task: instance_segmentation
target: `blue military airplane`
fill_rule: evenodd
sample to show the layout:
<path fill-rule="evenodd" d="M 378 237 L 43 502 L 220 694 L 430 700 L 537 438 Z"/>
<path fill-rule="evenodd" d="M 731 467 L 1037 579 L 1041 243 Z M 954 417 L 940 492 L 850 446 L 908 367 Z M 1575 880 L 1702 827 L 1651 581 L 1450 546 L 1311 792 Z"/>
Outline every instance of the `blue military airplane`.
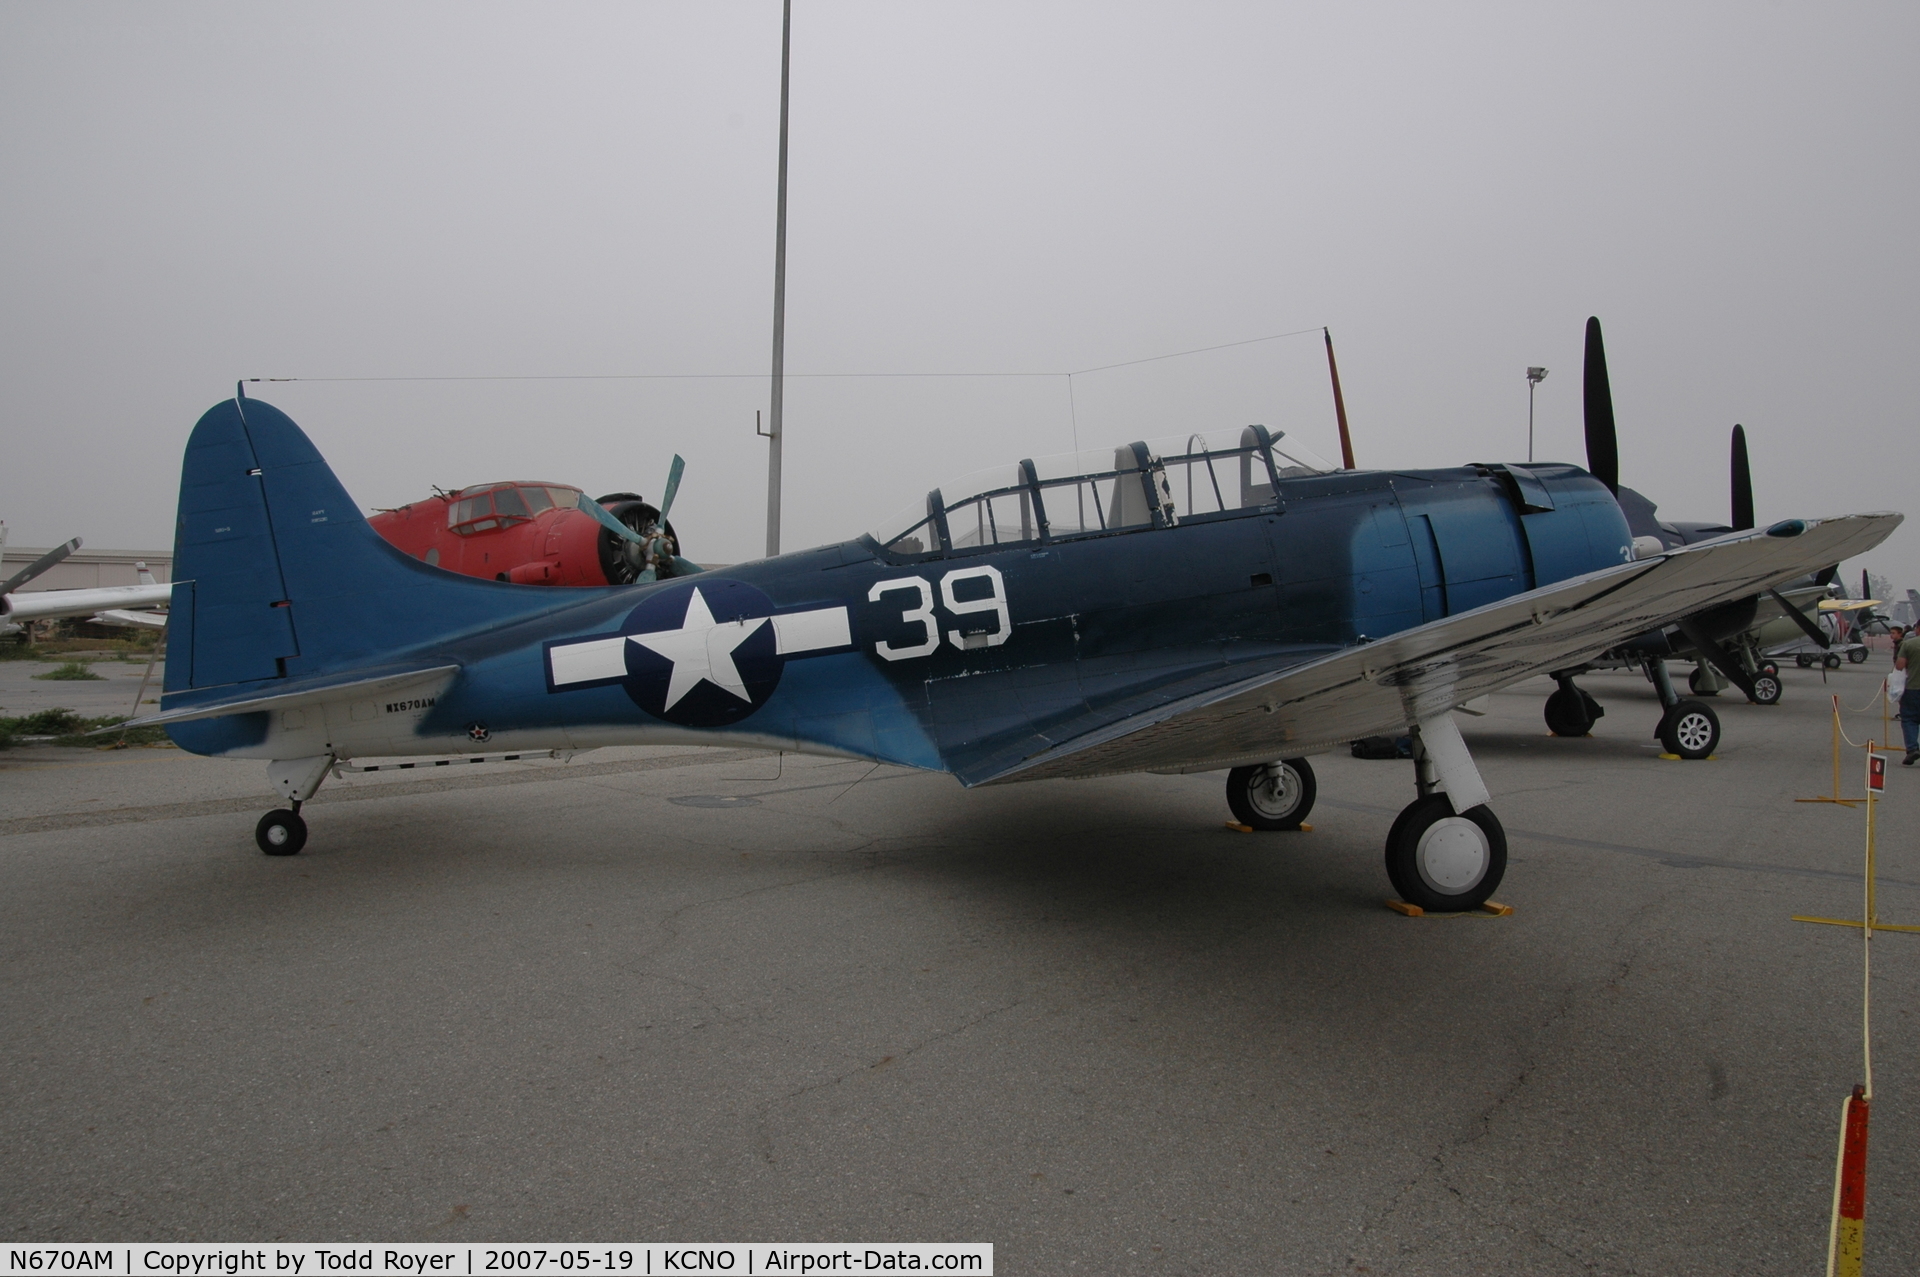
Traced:
<path fill-rule="evenodd" d="M 170 646 L 161 711 L 146 718 L 196 754 L 262 759 L 289 807 L 265 814 L 255 834 L 263 852 L 293 855 L 307 838 L 299 808 L 334 770 L 352 759 L 670 743 L 759 746 L 949 772 L 967 786 L 1046 778 L 1228 769 L 1227 803 L 1243 823 L 1261 829 L 1297 828 L 1316 797 L 1310 756 L 1383 731 L 1413 735 L 1415 795 L 1387 837 L 1387 873 L 1405 901 L 1439 911 L 1483 903 L 1504 874 L 1505 836 L 1451 712 L 1488 692 L 1617 646 L 1622 640 L 1869 549 L 1894 530 L 1898 513 L 1786 521 L 1641 557 L 1610 488 L 1574 465 L 1489 464 L 1425 471 L 1329 470 L 1262 426 L 1057 460 L 1026 460 L 926 494 L 870 536 L 670 581 L 604 588 L 531 587 L 456 576 L 407 557 L 374 532 L 306 435 L 278 409 L 242 394 L 207 411 L 187 443 L 179 502 Z"/>

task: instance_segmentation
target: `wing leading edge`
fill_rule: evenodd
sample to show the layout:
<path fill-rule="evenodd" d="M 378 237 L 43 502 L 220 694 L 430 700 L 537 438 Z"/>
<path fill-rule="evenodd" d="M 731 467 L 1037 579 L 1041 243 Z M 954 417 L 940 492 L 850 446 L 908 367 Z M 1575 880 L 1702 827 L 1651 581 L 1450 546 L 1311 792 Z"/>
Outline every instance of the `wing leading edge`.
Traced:
<path fill-rule="evenodd" d="M 1537 674 L 1567 667 L 1638 634 L 1864 552 L 1886 539 L 1904 518 L 1898 513 L 1874 513 L 1776 525 L 1772 531 L 1735 534 L 1554 584 L 1302 664 L 1260 672 L 1074 737 L 993 774 L 965 778 L 972 784 L 1155 771 L 1198 771 L 1322 752 L 1363 736 L 1391 731 Z"/>

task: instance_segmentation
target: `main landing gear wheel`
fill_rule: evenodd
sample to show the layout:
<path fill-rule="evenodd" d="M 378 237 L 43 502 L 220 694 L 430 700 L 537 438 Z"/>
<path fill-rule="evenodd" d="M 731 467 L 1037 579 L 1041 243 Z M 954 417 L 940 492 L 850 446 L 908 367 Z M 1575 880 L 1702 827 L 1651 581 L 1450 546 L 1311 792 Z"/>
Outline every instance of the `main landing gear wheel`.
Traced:
<path fill-rule="evenodd" d="M 1852 663 L 1858 664 L 1867 662 L 1868 656 L 1868 651 L 1863 647 L 1858 647 L 1850 650 L 1847 655 L 1847 659 Z"/>
<path fill-rule="evenodd" d="M 1489 808 L 1483 804 L 1456 815 L 1446 794 L 1437 793 L 1416 800 L 1401 812 L 1389 832 L 1386 847 L 1386 869 L 1400 899 L 1431 912 L 1455 912 L 1473 910 L 1489 899 L 1503 877 L 1508 853 L 1503 827 Z"/>
<path fill-rule="evenodd" d="M 1779 667 L 1775 662 L 1768 660 L 1760 665 L 1759 671 L 1777 677 L 1779 672 Z"/>
<path fill-rule="evenodd" d="M 297 854 L 303 847 L 307 837 L 307 831 L 303 818 L 296 812 L 284 809 L 276 809 L 265 814 L 258 823 L 255 831 L 256 843 L 263 853 L 274 856 L 289 856 Z"/>
<path fill-rule="evenodd" d="M 1840 668 L 1842 663 L 1842 659 L 1838 653 L 1828 652 L 1823 658 L 1823 664 L 1826 669 L 1831 670 L 1836 670 Z"/>
<path fill-rule="evenodd" d="M 1764 667 L 1754 676 L 1753 683 L 1752 699 L 1756 704 L 1767 706 L 1775 704 L 1780 700 L 1783 690 L 1777 671 L 1770 672 Z"/>
<path fill-rule="evenodd" d="M 1590 734 L 1593 724 L 1604 712 L 1594 698 L 1583 689 L 1573 685 L 1560 687 L 1547 698 L 1544 709 L 1545 722 L 1553 735 L 1563 737 L 1582 737 Z"/>
<path fill-rule="evenodd" d="M 1811 667 L 1814 663 L 1813 658 L 1809 655 L 1802 654 L 1795 657 L 1796 664 L 1799 668 L 1806 669 Z"/>
<path fill-rule="evenodd" d="M 1713 710 L 1704 703 L 1694 700 L 1681 700 L 1665 713 L 1661 721 L 1657 734 L 1666 751 L 1688 761 L 1708 758 L 1717 746 L 1720 736 L 1720 726 Z"/>
<path fill-rule="evenodd" d="M 1306 759 L 1298 758 L 1274 763 L 1234 768 L 1228 773 L 1227 796 L 1229 807 L 1238 821 L 1254 829 L 1265 831 L 1297 830 L 1313 806 L 1318 791 L 1314 774 Z"/>

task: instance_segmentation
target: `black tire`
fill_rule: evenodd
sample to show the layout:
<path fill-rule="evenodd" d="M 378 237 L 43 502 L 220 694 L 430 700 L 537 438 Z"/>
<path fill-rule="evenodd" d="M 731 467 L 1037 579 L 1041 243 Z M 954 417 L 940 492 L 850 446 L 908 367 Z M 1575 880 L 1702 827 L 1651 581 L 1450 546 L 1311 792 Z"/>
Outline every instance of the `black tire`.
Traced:
<path fill-rule="evenodd" d="M 1667 752 L 1686 760 L 1700 760 L 1710 757 L 1717 747 L 1720 737 L 1720 726 L 1714 711 L 1703 702 L 1683 699 L 1666 712 L 1661 721 L 1658 736 Z"/>
<path fill-rule="evenodd" d="M 1810 655 L 1802 654 L 1796 656 L 1795 660 L 1798 667 L 1804 669 L 1811 668 L 1814 662 Z"/>
<path fill-rule="evenodd" d="M 1703 677 L 1703 668 L 1697 665 L 1688 675 L 1688 686 L 1691 693 L 1698 696 L 1709 696 L 1718 694 L 1718 689 L 1703 690 L 1702 684 L 1707 680 Z"/>
<path fill-rule="evenodd" d="M 1771 660 L 1762 663 L 1759 668 L 1761 672 L 1777 677 L 1779 673 L 1779 668 L 1777 664 Z"/>
<path fill-rule="evenodd" d="M 1443 792 L 1416 800 L 1401 812 L 1389 832 L 1386 847 L 1386 869 L 1399 898 L 1430 912 L 1452 912 L 1476 909 L 1490 897 L 1503 878 L 1508 850 L 1502 825 L 1484 804 L 1456 816 L 1449 798 Z"/>
<path fill-rule="evenodd" d="M 1826 669 L 1831 670 L 1836 670 L 1840 668 L 1842 664 L 1842 659 L 1838 653 L 1828 652 L 1823 659 L 1823 664 Z"/>
<path fill-rule="evenodd" d="M 255 836 L 258 847 L 265 854 L 275 856 L 291 856 L 301 852 L 307 837 L 306 826 L 301 816 L 288 809 L 276 809 L 265 814 L 256 825 Z"/>
<path fill-rule="evenodd" d="M 1254 829 L 1265 831 L 1297 830 L 1314 805 L 1317 794 L 1316 778 L 1306 758 L 1295 758 L 1275 763 L 1234 768 L 1229 773 L 1227 781 L 1228 804 L 1237 821 Z"/>
<path fill-rule="evenodd" d="M 1765 706 L 1777 704 L 1783 692 L 1783 686 L 1778 677 L 1777 672 L 1768 672 L 1764 667 L 1753 677 L 1753 691 L 1750 698 L 1754 703 Z"/>
<path fill-rule="evenodd" d="M 1849 650 L 1847 657 L 1848 661 L 1855 664 L 1865 663 L 1868 659 L 1869 653 L 1864 647 L 1858 647 Z"/>
<path fill-rule="evenodd" d="M 1549 695 L 1544 705 L 1544 716 L 1546 724 L 1553 735 L 1561 737 L 1583 737 L 1590 733 L 1595 715 L 1589 713 L 1590 699 L 1577 687 L 1561 687 Z"/>

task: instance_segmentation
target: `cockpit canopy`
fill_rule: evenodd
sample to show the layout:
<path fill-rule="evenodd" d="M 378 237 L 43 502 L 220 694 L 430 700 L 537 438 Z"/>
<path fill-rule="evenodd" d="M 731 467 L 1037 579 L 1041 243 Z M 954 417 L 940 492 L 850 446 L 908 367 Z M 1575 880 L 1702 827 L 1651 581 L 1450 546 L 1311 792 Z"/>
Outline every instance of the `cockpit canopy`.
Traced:
<path fill-rule="evenodd" d="M 582 491 L 566 485 L 513 482 L 470 485 L 454 493 L 448 505 L 448 528 L 458 535 L 467 536 L 526 521 L 551 508 L 571 508 L 577 505 Z"/>
<path fill-rule="evenodd" d="M 871 535 L 891 555 L 934 554 L 979 547 L 1098 535 L 1130 528 L 1157 527 L 1271 505 L 1280 479 L 1319 474 L 1336 468 L 1314 454 L 1257 425 L 1126 444 L 1109 452 L 1086 451 L 1027 460 L 974 473 L 931 492 L 884 523 Z"/>

